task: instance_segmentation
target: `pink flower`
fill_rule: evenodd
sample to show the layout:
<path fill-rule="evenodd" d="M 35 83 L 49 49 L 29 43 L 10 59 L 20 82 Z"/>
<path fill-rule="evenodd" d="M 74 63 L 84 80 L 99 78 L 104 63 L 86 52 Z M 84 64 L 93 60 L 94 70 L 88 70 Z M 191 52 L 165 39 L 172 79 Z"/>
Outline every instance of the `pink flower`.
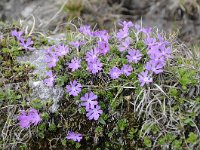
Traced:
<path fill-rule="evenodd" d="M 124 64 L 122 68 L 121 69 L 122 73 L 126 75 L 127 76 L 129 76 L 133 70 L 132 66 L 130 65 Z"/>
<path fill-rule="evenodd" d="M 74 72 L 76 70 L 81 67 L 81 60 L 77 59 L 79 58 L 74 57 L 71 61 L 71 64 L 70 62 L 68 67 L 73 70 L 71 71 Z"/>
<path fill-rule="evenodd" d="M 103 55 L 106 55 L 110 50 L 109 43 L 106 41 L 98 41 L 98 45 L 99 53 Z"/>
<path fill-rule="evenodd" d="M 20 114 L 17 119 L 19 120 L 19 124 L 21 128 L 26 128 L 26 129 L 30 127 L 31 123 L 30 121 L 31 121 L 29 116 L 26 115 L 25 111 L 21 111 Z"/>
<path fill-rule="evenodd" d="M 26 129 L 30 127 L 31 124 L 34 124 L 36 126 L 41 120 L 40 116 L 37 111 L 36 109 L 32 108 L 31 108 L 28 113 L 28 115 L 24 110 L 20 112 L 20 114 L 17 119 L 19 120 L 19 124 L 21 128 L 26 128 Z"/>
<path fill-rule="evenodd" d="M 30 51 L 34 50 L 33 46 L 32 48 L 33 42 L 29 37 L 26 41 L 26 43 L 24 39 L 22 39 L 20 40 L 20 44 L 25 51 L 27 52 L 27 50 L 31 50 Z"/>
<path fill-rule="evenodd" d="M 111 78 L 114 79 L 120 78 L 119 77 L 121 74 L 122 73 L 120 69 L 116 67 L 114 67 L 110 70 L 110 74 L 109 72 Z"/>
<path fill-rule="evenodd" d="M 129 64 L 130 63 L 134 61 L 135 63 L 139 63 L 138 62 L 142 57 L 142 55 L 139 50 L 138 50 L 132 49 L 134 50 L 129 50 L 128 53 L 128 55 L 126 56 L 128 60 Z"/>
<path fill-rule="evenodd" d="M 17 30 L 13 30 L 12 32 L 11 30 L 11 34 L 14 38 L 15 36 L 19 42 L 20 41 L 24 38 L 20 37 L 22 36 L 24 32 L 22 31 L 17 32 Z"/>
<path fill-rule="evenodd" d="M 69 95 L 78 96 L 78 95 L 81 91 L 82 86 L 80 85 L 82 84 L 78 83 L 75 79 L 74 81 L 70 81 L 70 85 L 67 85 L 66 88 L 66 92 L 70 93 L 69 94 Z"/>
<path fill-rule="evenodd" d="M 94 120 L 98 120 L 100 116 L 103 112 L 100 108 L 99 104 L 98 106 L 97 104 L 96 107 L 92 109 L 90 109 L 88 110 L 86 115 L 90 121 L 91 120 L 94 119 Z"/>
<path fill-rule="evenodd" d="M 83 96 L 81 98 L 81 102 L 82 100 L 81 106 L 85 106 L 87 112 L 88 111 L 90 110 L 88 109 L 94 109 L 94 106 L 98 104 L 97 100 L 96 102 L 97 97 L 98 96 L 93 93 L 93 92 L 89 92 L 87 93 Z"/>
<path fill-rule="evenodd" d="M 76 142 L 80 142 L 82 138 L 82 134 L 77 133 L 70 131 L 67 136 L 66 138 L 69 140 L 72 140 Z"/>
<path fill-rule="evenodd" d="M 62 45 L 58 45 L 55 49 L 57 55 L 60 56 L 65 56 L 69 51 L 69 50 L 68 46 Z"/>
<path fill-rule="evenodd" d="M 141 84 L 139 85 L 144 86 L 146 84 L 148 84 L 152 82 L 153 80 L 151 76 L 149 74 L 148 76 L 148 71 L 144 71 L 142 72 L 137 76 L 140 78 L 138 78 Z"/>
<path fill-rule="evenodd" d="M 103 66 L 99 59 L 94 60 L 93 62 L 89 62 L 88 65 L 88 70 L 94 74 L 95 74 L 102 70 L 102 66 Z"/>
<path fill-rule="evenodd" d="M 34 123 L 32 124 L 37 125 L 41 120 L 40 115 L 39 115 L 37 110 L 33 108 L 28 112 L 28 115 L 30 119 L 31 123 Z"/>

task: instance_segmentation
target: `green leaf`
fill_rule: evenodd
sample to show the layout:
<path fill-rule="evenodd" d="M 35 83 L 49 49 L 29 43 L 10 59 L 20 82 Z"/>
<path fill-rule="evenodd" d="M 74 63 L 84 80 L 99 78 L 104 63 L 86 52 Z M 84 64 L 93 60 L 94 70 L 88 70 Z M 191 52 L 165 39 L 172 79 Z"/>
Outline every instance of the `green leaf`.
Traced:
<path fill-rule="evenodd" d="M 174 149 L 176 150 L 180 150 L 182 146 L 182 140 L 174 140 L 172 144 Z"/>
<path fill-rule="evenodd" d="M 191 132 L 190 131 L 189 136 L 187 139 L 187 142 L 193 144 L 194 144 L 198 141 L 197 140 L 198 137 L 195 133 Z"/>
<path fill-rule="evenodd" d="M 63 146 L 66 146 L 66 139 L 62 139 L 61 142 Z"/>
<path fill-rule="evenodd" d="M 118 124 L 119 129 L 122 131 L 125 129 L 128 124 L 126 123 L 129 122 L 125 119 L 120 119 L 122 120 L 119 120 L 117 124 Z"/>
<path fill-rule="evenodd" d="M 106 125 L 106 123 L 102 117 L 101 116 L 98 120 L 101 124 Z"/>
<path fill-rule="evenodd" d="M 150 147 L 152 146 L 152 143 L 149 137 L 145 136 L 144 138 L 144 142 L 145 146 Z"/>

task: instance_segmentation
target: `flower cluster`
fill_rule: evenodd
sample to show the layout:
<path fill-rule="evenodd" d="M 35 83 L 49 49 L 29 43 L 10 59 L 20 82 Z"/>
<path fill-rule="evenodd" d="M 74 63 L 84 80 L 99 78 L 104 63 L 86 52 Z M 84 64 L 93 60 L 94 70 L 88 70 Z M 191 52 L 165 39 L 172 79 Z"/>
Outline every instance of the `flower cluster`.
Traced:
<path fill-rule="evenodd" d="M 100 114 L 102 114 L 103 113 L 98 104 L 97 99 L 97 94 L 96 96 L 93 92 L 89 92 L 87 93 L 83 96 L 81 98 L 81 106 L 85 106 L 85 108 L 87 112 L 86 116 L 87 116 L 89 120 L 93 120 L 91 119 L 98 120 L 100 116 Z"/>
<path fill-rule="evenodd" d="M 29 128 L 32 123 L 35 127 L 41 120 L 40 115 L 39 115 L 37 110 L 33 108 L 31 108 L 28 112 L 27 114 L 25 111 L 21 111 L 20 114 L 17 119 L 19 120 L 19 124 L 21 128 Z"/>
<path fill-rule="evenodd" d="M 111 79 L 116 80 L 122 75 L 126 77 L 130 76 L 133 72 L 133 66 L 138 66 L 134 71 L 138 72 L 138 80 L 141 86 L 153 82 L 153 75 L 159 74 L 163 72 L 163 68 L 166 64 L 167 59 L 171 58 L 171 50 L 169 44 L 169 42 L 165 41 L 161 35 L 154 36 L 151 32 L 151 28 L 143 28 L 139 25 L 135 25 L 131 22 L 124 21 L 120 23 L 121 28 L 114 37 L 110 37 L 107 31 L 92 31 L 90 26 L 81 26 L 78 30 L 82 33 L 80 36 L 84 35 L 84 40 L 79 39 L 78 41 L 68 42 L 68 45 L 54 45 L 50 47 L 46 52 L 46 60 L 49 70 L 47 73 L 48 78 L 43 81 L 49 86 L 53 86 L 56 75 L 53 75 L 53 67 L 55 67 L 60 58 L 64 56 L 69 54 L 69 60 L 63 59 L 67 61 L 67 71 L 71 74 L 75 73 L 79 70 L 87 70 L 89 74 L 95 76 L 104 74 L 109 75 Z M 98 96 L 90 90 L 86 93 L 80 97 L 80 106 L 84 107 L 86 111 L 86 116 L 88 120 L 98 120 L 100 116 L 103 112 L 100 107 L 97 100 Z M 110 53 L 111 48 L 110 43 L 112 41 L 117 41 L 118 52 L 120 57 L 125 57 L 127 63 L 123 64 L 116 62 L 115 66 L 107 67 L 110 64 L 103 64 L 102 62 L 107 62 L 115 56 Z M 77 79 L 70 80 L 66 88 L 66 92 L 71 96 L 79 96 L 82 90 L 83 86 L 78 82 L 82 80 Z M 76 142 L 80 142 L 82 138 L 82 134 L 70 131 L 67 136 L 67 140 L 72 140 Z M 139 41 L 144 44 L 144 49 L 137 48 L 136 43 Z M 94 42 L 88 50 L 83 46 L 91 43 L 91 41 Z M 135 33 L 136 40 L 133 39 L 130 33 Z M 85 39 L 90 39 L 90 42 L 86 43 Z M 143 39 L 140 39 L 140 35 L 142 35 Z M 108 67 L 110 69 L 107 71 Z M 67 58 L 67 56 L 63 58 Z M 86 67 L 84 66 L 86 63 Z"/>
<path fill-rule="evenodd" d="M 25 39 L 21 36 L 25 33 L 22 31 L 13 30 L 11 33 L 12 36 L 15 37 L 20 44 L 23 49 L 27 52 L 29 49 L 29 51 L 33 51 L 35 49 L 31 46 L 33 45 L 33 40 L 32 42 L 31 38 Z"/>
<path fill-rule="evenodd" d="M 98 119 L 102 113 L 103 113 L 98 104 L 97 99 L 97 94 L 96 96 L 93 92 L 89 92 L 87 93 L 83 96 L 81 98 L 81 106 L 85 106 L 85 108 L 87 113 L 86 115 L 88 118 L 90 120 L 95 119 L 93 120 L 98 120 Z M 82 85 L 75 80 L 74 81 L 70 81 L 70 84 L 66 86 L 66 92 L 70 95 L 74 96 L 78 96 L 78 95 L 81 91 Z"/>
<path fill-rule="evenodd" d="M 116 35 L 116 37 L 120 43 L 120 45 L 118 47 L 119 51 L 122 52 L 128 49 L 129 49 L 129 47 L 132 42 L 132 40 L 129 36 L 129 30 L 132 26 L 133 28 L 133 23 L 129 21 L 130 22 L 123 21 L 125 22 L 121 22 L 120 25 L 120 26 L 124 27 L 123 28 L 119 30 L 119 31 Z"/>
<path fill-rule="evenodd" d="M 114 79 L 120 78 L 118 77 L 123 74 L 126 76 L 132 75 L 131 74 L 133 70 L 132 66 L 128 64 L 124 64 L 120 70 L 118 67 L 112 67 L 109 73 L 111 78 Z"/>
<path fill-rule="evenodd" d="M 51 69 L 56 66 L 57 61 L 58 63 L 59 57 L 64 57 L 69 51 L 69 50 L 68 46 L 62 45 L 64 44 L 60 44 L 58 45 L 54 45 L 48 48 L 46 52 L 46 56 L 45 61 L 46 62 L 49 69 L 50 69 L 46 74 L 47 78 L 44 81 L 44 83 L 48 86 L 53 86 L 53 83 L 56 77 L 56 75 L 53 75 L 53 73 Z"/>
<path fill-rule="evenodd" d="M 138 79 L 140 83 L 141 86 L 143 86 L 152 82 L 153 82 L 152 74 L 158 74 L 163 72 L 163 67 L 165 66 L 166 62 L 167 59 L 171 58 L 172 51 L 169 45 L 169 42 L 164 40 L 162 36 L 158 33 L 157 38 L 152 37 L 151 32 L 151 28 L 142 28 L 142 27 L 138 25 L 134 25 L 130 22 L 125 21 L 120 24 L 122 27 L 116 35 L 116 37 L 120 43 L 118 47 L 119 51 L 122 52 L 126 50 L 128 51 L 128 55 L 126 55 L 127 58 L 129 63 L 137 63 L 142 59 L 143 55 L 140 50 L 138 50 L 131 48 L 132 39 L 129 36 L 129 32 L 130 28 L 134 27 L 136 32 L 135 33 L 136 38 L 138 39 L 138 35 L 142 32 L 145 36 L 144 42 L 147 46 L 147 54 L 149 58 L 146 64 L 144 59 L 143 63 L 145 63 L 144 71 L 139 74 L 138 75 Z M 121 70 L 119 68 L 115 67 L 111 68 L 110 73 L 110 77 L 113 79 L 117 79 L 122 73 L 122 72 L 127 76 L 131 74 L 132 69 L 131 65 L 126 66 L 124 65 Z"/>
<path fill-rule="evenodd" d="M 92 49 L 86 53 L 85 59 L 86 59 L 88 66 L 89 73 L 90 72 L 93 74 L 95 74 L 102 70 L 102 66 L 103 66 L 101 62 L 100 63 L 100 59 L 98 59 L 99 54 L 100 56 L 99 49 L 97 48 L 93 48 L 95 49 Z"/>
<path fill-rule="evenodd" d="M 160 34 L 158 34 L 157 39 L 155 38 L 150 37 L 150 35 L 149 33 L 146 39 L 145 38 L 145 43 L 148 47 L 148 51 L 147 53 L 149 57 L 150 58 L 148 62 L 146 62 L 145 67 L 145 71 L 144 71 L 138 75 L 141 86 L 144 86 L 144 84 L 147 84 L 153 81 L 152 76 L 154 74 L 158 74 L 163 72 L 163 69 L 166 64 L 166 61 L 171 58 L 172 51 L 169 45 L 169 42 L 164 40 Z"/>

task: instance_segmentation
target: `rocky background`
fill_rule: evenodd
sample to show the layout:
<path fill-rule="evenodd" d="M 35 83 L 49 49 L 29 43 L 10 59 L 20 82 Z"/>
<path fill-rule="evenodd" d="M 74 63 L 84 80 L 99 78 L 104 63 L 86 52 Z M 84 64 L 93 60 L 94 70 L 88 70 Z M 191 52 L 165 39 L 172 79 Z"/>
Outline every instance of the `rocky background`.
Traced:
<path fill-rule="evenodd" d="M 198 44 L 198 40 L 200 37 L 200 15 L 199 17 L 200 9 L 200 0 L 133 0 L 67 0 L 47 0 L 43 1 L 39 0 L 0 0 L 0 18 L 2 21 L 21 20 L 29 20 L 31 23 L 34 19 L 36 26 L 45 29 L 49 29 L 56 32 L 59 29 L 70 19 L 76 17 L 80 17 L 84 23 L 89 24 L 98 24 L 101 28 L 103 27 L 109 29 L 111 29 L 113 22 L 118 22 L 116 21 L 127 19 L 135 21 L 135 22 L 142 19 L 145 26 L 155 26 L 166 31 L 179 31 L 178 33 L 181 40 L 183 40 L 191 44 L 192 43 Z"/>

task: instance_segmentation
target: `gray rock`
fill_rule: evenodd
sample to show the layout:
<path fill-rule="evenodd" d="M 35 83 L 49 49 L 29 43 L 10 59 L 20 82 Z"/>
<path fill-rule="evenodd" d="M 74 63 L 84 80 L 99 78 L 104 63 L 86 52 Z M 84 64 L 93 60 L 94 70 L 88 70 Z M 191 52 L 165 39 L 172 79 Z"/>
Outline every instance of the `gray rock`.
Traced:
<path fill-rule="evenodd" d="M 32 92 L 30 96 L 30 100 L 35 99 L 39 99 L 43 101 L 53 100 L 53 104 L 50 108 L 51 113 L 52 112 L 55 112 L 58 108 L 59 107 L 58 103 L 61 99 L 63 97 L 64 91 L 61 87 L 56 86 L 50 87 L 46 86 L 43 81 L 45 77 L 46 73 L 47 64 L 45 62 L 45 50 L 43 49 L 39 50 L 35 50 L 29 54 L 17 58 L 17 61 L 20 63 L 28 63 L 34 66 L 35 66 L 34 74 L 37 74 L 38 78 L 36 79 L 38 80 L 30 79 L 29 84 L 32 90 Z M 60 37 L 59 35 L 54 37 L 56 42 L 59 42 Z M 62 36 L 63 38 L 63 35 Z"/>

